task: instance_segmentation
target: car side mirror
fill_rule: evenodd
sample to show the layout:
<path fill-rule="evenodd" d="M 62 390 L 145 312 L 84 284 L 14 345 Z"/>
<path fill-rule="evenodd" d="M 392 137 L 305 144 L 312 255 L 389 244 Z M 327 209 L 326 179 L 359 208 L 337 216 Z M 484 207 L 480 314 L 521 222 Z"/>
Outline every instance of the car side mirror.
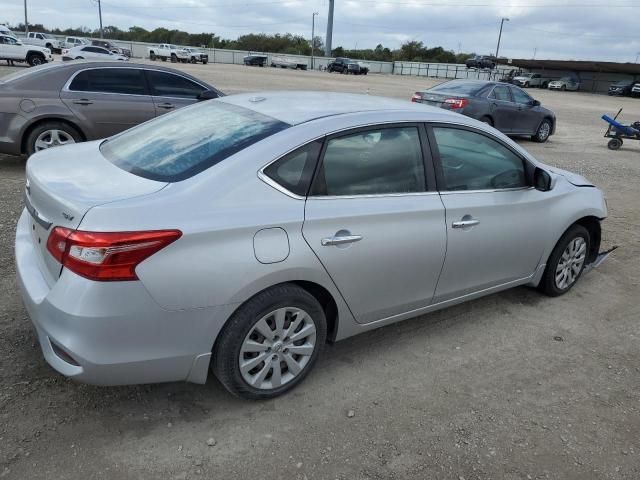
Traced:
<path fill-rule="evenodd" d="M 538 167 L 536 167 L 534 172 L 534 176 L 533 180 L 535 189 L 541 191 L 548 191 L 552 189 L 552 178 L 550 174 L 544 170 Z"/>
<path fill-rule="evenodd" d="M 197 98 L 198 101 L 204 101 L 218 98 L 219 96 L 217 92 L 212 90 L 205 90 L 198 95 Z"/>
<path fill-rule="evenodd" d="M 532 100 L 530 103 L 532 107 L 540 106 L 541 104 L 541 102 L 537 100 Z"/>

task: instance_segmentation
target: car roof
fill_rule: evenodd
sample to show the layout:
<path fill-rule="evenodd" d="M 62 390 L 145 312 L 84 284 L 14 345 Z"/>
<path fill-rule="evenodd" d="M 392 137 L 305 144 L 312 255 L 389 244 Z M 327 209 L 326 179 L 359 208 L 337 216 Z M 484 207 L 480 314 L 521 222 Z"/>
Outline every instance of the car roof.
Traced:
<path fill-rule="evenodd" d="M 383 111 L 406 112 L 426 111 L 431 112 L 434 120 L 459 119 L 459 115 L 452 112 L 402 100 L 363 94 L 310 91 L 274 91 L 231 95 L 217 100 L 223 102 L 244 107 L 292 125 L 296 125 L 324 117 L 351 114 L 350 113 Z"/>

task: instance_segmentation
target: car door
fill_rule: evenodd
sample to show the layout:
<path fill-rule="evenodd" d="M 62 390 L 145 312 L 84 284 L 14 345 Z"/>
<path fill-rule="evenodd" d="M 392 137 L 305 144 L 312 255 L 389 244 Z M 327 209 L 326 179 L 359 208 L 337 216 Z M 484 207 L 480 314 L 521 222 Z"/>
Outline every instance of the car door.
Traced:
<path fill-rule="evenodd" d="M 515 118 L 513 124 L 512 133 L 519 134 L 533 135 L 537 130 L 543 118 L 543 116 L 539 109 L 534 103 L 534 99 L 523 90 L 515 86 L 511 86 L 512 93 L 516 106 Z"/>
<path fill-rule="evenodd" d="M 424 307 L 431 302 L 444 257 L 446 243 L 443 205 L 434 187 L 430 160 L 426 176 L 423 158 L 426 135 L 416 123 L 368 127 L 337 134 L 326 139 L 320 164 L 305 206 L 303 236 L 337 286 L 358 322 L 367 323 Z"/>
<path fill-rule="evenodd" d="M 549 207 L 549 196 L 529 186 L 526 161 L 514 151 L 490 135 L 465 127 L 434 125 L 430 128 L 430 136 L 436 168 L 439 189 L 446 213 L 447 243 L 446 257 L 435 295 L 434 301 L 440 302 L 492 287 L 527 278 L 535 273 L 545 247 L 545 229 Z"/>
<path fill-rule="evenodd" d="M 183 76 L 165 71 L 155 70 L 145 70 L 145 74 L 149 85 L 155 107 L 155 115 L 158 116 L 181 107 L 192 104 L 198 101 L 198 96 L 208 88 Z"/>
<path fill-rule="evenodd" d="M 490 114 L 493 120 L 494 127 L 504 133 L 510 133 L 512 130 L 512 126 L 516 118 L 517 106 L 513 100 L 509 86 L 503 85 L 496 85 L 488 96 Z"/>
<path fill-rule="evenodd" d="M 60 93 L 61 99 L 65 104 L 77 117 L 89 139 L 104 138 L 120 132 L 155 117 L 154 104 L 148 92 L 142 69 L 132 68 L 105 67 L 82 70 L 70 79 Z"/>

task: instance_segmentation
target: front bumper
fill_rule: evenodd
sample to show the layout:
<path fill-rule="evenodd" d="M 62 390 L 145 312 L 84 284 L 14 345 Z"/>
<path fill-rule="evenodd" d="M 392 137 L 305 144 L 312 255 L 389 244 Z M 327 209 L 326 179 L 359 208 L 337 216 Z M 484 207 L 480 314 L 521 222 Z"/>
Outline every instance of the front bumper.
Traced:
<path fill-rule="evenodd" d="M 232 310 L 230 306 L 172 311 L 164 309 L 153 300 L 140 281 L 126 282 L 96 282 L 85 279 L 65 269 L 53 285 L 48 285 L 40 269 L 38 259 L 39 252 L 34 247 L 30 233 L 31 218 L 26 209 L 18 221 L 15 249 L 17 280 L 26 309 L 36 330 L 43 355 L 48 363 L 61 374 L 87 383 L 99 385 L 122 385 L 186 380 L 201 384 L 206 381 L 211 350 L 216 337 Z"/>

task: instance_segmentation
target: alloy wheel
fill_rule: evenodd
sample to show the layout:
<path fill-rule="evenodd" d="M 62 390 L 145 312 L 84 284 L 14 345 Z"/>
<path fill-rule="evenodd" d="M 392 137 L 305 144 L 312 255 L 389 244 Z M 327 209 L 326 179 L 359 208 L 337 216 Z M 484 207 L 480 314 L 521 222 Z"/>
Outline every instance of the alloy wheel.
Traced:
<path fill-rule="evenodd" d="M 574 284 L 580 274 L 586 258 L 586 242 L 580 235 L 571 240 L 565 249 L 558 262 L 555 273 L 555 282 L 558 289 L 565 290 Z"/>
<path fill-rule="evenodd" d="M 540 125 L 538 133 L 538 138 L 542 141 L 546 140 L 549 136 L 551 129 L 551 128 L 550 124 L 546 121 L 545 121 Z"/>
<path fill-rule="evenodd" d="M 316 347 L 316 327 L 310 315 L 302 309 L 295 307 L 283 307 L 269 313 L 256 322 L 246 336 L 240 348 L 239 361 L 239 366 L 242 377 L 247 384 L 257 389 L 266 390 L 278 388 L 290 382 L 301 373 L 309 362 Z"/>
<path fill-rule="evenodd" d="M 53 129 L 51 130 L 46 130 L 37 136 L 35 143 L 35 152 L 40 151 L 52 147 L 76 143 L 73 137 L 68 133 L 62 130 Z"/>

